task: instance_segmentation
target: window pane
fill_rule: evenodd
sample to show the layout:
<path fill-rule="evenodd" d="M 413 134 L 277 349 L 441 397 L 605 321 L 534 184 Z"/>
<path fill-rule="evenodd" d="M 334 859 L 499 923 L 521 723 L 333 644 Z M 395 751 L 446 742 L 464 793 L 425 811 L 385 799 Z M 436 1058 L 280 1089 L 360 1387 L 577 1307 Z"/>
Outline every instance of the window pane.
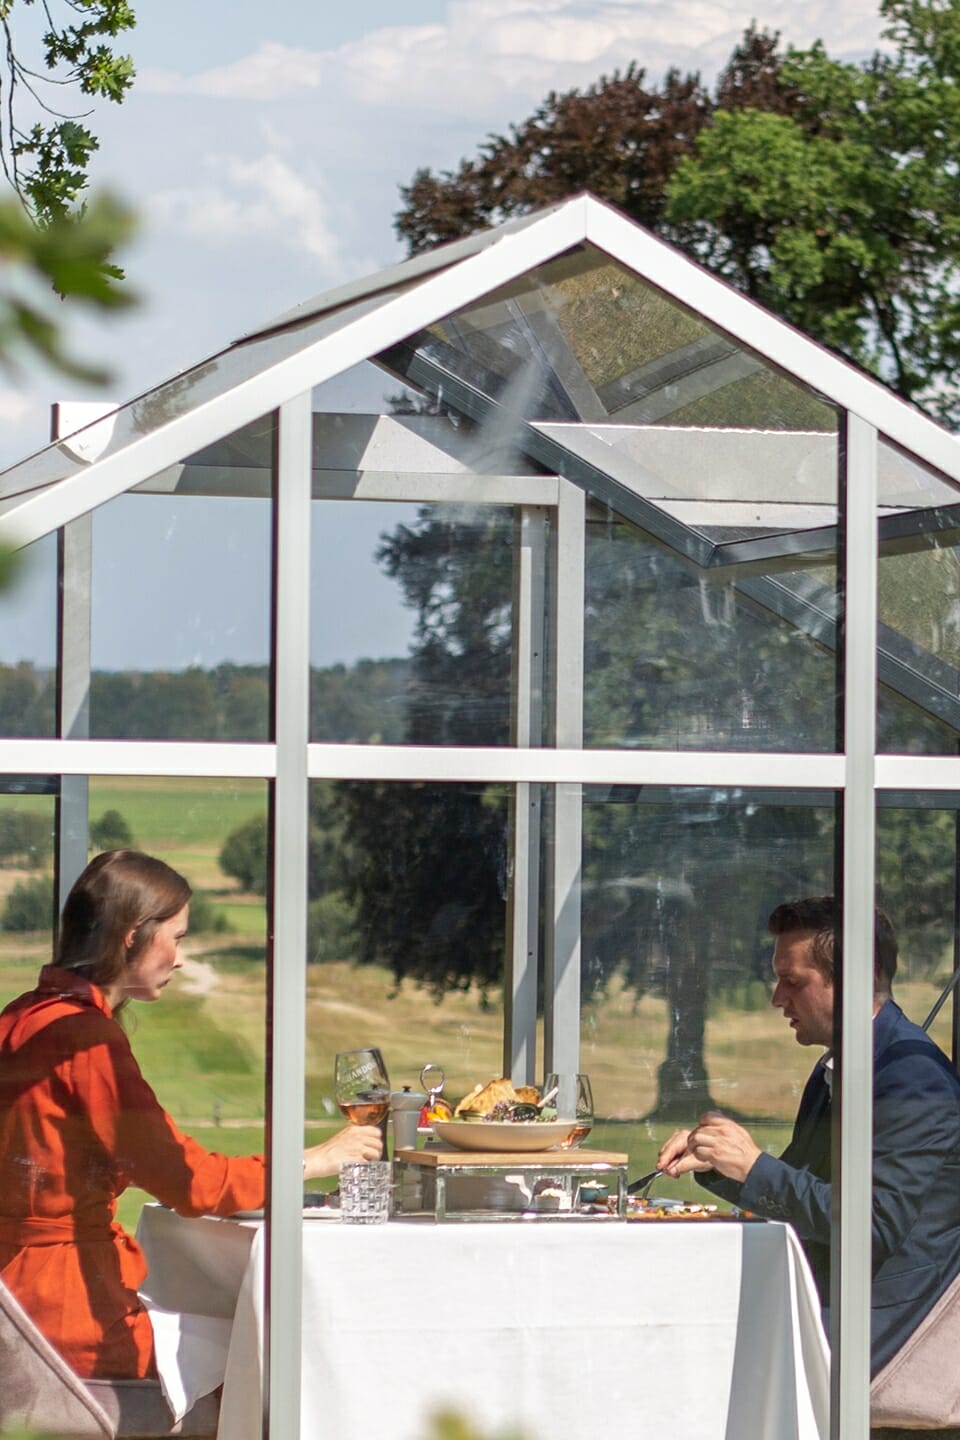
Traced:
<path fill-rule="evenodd" d="M 582 1066 L 592 1074 L 597 1111 L 608 1124 L 597 1126 L 596 1141 L 629 1150 L 636 1170 L 652 1170 L 659 1144 L 679 1125 L 688 1125 L 707 1109 L 718 1108 L 747 1118 L 758 1143 L 778 1155 L 786 1147 L 801 1090 L 812 1064 L 811 1054 L 795 1044 L 780 1013 L 772 1008 L 772 941 L 765 931 L 769 914 L 780 902 L 832 890 L 835 812 L 829 797 L 767 796 L 751 803 L 735 792 L 622 788 L 585 792 L 584 836 Z M 704 1190 L 689 1178 L 678 1191 L 704 1200 Z M 672 1181 L 664 1193 L 673 1195 L 679 1187 Z"/>
<path fill-rule="evenodd" d="M 960 514 L 960 489 L 946 478 L 886 441 L 878 446 L 880 498 L 878 588 L 878 749 L 892 753 L 955 754 L 960 727 Z"/>
<path fill-rule="evenodd" d="M 735 427 L 741 429 L 834 430 L 836 409 L 821 397 L 778 372 L 746 348 L 592 246 L 584 244 L 440 322 L 397 349 L 417 352 L 420 361 L 456 382 L 463 382 L 532 419 L 562 421 L 615 419 L 632 424 Z M 402 357 L 391 351 L 390 362 L 395 369 Z"/>
<path fill-rule="evenodd" d="M 96 737 L 251 741 L 268 739 L 270 722 L 270 618 L 273 422 L 269 419 L 189 459 L 173 472 L 148 483 L 153 490 L 128 493 L 100 508 L 93 516 L 91 734 Z"/>
<path fill-rule="evenodd" d="M 55 795 L 51 793 L 53 783 L 40 777 L 20 776 L 6 779 L 4 793 L 0 793 L 0 969 L 0 1008 L 34 984 L 39 967 L 50 959 L 52 947 L 55 903 L 54 896 Z"/>
<path fill-rule="evenodd" d="M 676 557 L 638 528 L 597 507 L 588 511 L 584 718 L 586 745 L 694 749 L 741 749 L 795 751 L 834 750 L 836 729 L 835 570 L 826 564 L 803 571 L 781 570 L 725 579 L 722 571 L 709 573 Z"/>
<path fill-rule="evenodd" d="M 493 507 L 429 506 L 314 500 L 311 605 L 312 692 L 311 735 L 313 741 L 404 744 L 501 745 L 509 741 L 512 617 L 513 516 L 509 509 Z"/>
<path fill-rule="evenodd" d="M 50 737 L 56 733 L 56 660 L 57 550 L 56 537 L 50 536 L 26 548 L 19 557 L 20 562 L 12 580 L 4 590 L 0 607 L 0 737 Z"/>

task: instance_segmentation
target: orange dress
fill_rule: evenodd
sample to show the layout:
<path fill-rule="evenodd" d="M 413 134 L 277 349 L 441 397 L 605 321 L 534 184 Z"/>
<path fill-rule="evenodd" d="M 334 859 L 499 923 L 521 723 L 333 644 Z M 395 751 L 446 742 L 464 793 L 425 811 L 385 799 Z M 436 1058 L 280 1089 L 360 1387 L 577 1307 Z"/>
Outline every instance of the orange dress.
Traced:
<path fill-rule="evenodd" d="M 179 1131 L 143 1078 L 126 1037 L 101 990 L 68 970 L 44 966 L 37 989 L 12 1002 L 0 1015 L 0 1276 L 44 1333 L 81 1377 L 138 1378 L 155 1374 L 152 1327 L 137 1292 L 147 1273 L 140 1247 L 115 1221 L 116 1198 L 131 1183 L 184 1215 L 231 1213 L 264 1205 L 265 1165 L 262 1156 L 235 1159 L 210 1152 Z"/>

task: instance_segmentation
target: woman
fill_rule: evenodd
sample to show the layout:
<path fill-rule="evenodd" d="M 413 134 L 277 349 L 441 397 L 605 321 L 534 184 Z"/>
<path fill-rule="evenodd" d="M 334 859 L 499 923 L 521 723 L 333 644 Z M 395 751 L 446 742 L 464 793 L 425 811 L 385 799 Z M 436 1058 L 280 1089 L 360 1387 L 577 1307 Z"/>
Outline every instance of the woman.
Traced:
<path fill-rule="evenodd" d="M 55 964 L 43 967 L 37 988 L 12 1002 L 0 1016 L 0 1276 L 76 1372 L 83 1377 L 139 1378 L 155 1375 L 152 1326 L 137 1293 L 147 1271 L 138 1245 L 115 1221 L 116 1197 L 132 1183 L 184 1215 L 229 1214 L 264 1205 L 266 1184 L 264 1156 L 230 1158 L 210 1152 L 179 1131 L 141 1075 L 117 1015 L 129 1000 L 155 1001 L 182 962 L 180 946 L 187 930 L 191 887 L 165 863 L 135 851 L 119 850 L 97 855 L 73 886 L 64 908 Z M 304 1154 L 304 1179 L 335 1175 L 342 1160 L 375 1160 L 382 1147 L 378 1128 L 352 1125 Z"/>

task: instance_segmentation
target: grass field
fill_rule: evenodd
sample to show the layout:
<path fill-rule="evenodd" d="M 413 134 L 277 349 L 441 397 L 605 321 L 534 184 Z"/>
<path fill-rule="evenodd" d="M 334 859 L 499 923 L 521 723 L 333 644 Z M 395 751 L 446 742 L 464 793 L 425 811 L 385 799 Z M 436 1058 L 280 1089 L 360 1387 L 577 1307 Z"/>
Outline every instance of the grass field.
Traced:
<path fill-rule="evenodd" d="M 187 938 L 188 964 L 158 1004 L 130 1006 L 125 1022 L 143 1071 L 178 1124 L 210 1148 L 237 1155 L 263 1149 L 266 1010 L 263 901 L 238 893 L 217 868 L 217 853 L 228 831 L 266 806 L 260 782 L 100 780 L 91 782 L 91 815 L 113 808 L 124 814 L 139 844 L 182 868 L 194 884 L 210 892 L 234 928 L 230 935 Z M 337 1050 L 376 1043 L 383 1049 L 394 1087 L 419 1085 L 420 1068 L 429 1061 L 446 1068 L 448 1095 L 456 1099 L 475 1083 L 501 1073 L 502 1011 L 497 995 L 486 1008 L 477 992 L 449 995 L 440 1004 L 407 982 L 397 987 L 387 970 L 339 962 L 308 967 L 306 1006 L 306 1108 L 311 1142 L 324 1138 L 339 1124 L 331 1098 L 333 1057 Z M 652 1167 L 654 1154 L 672 1126 L 647 1120 L 656 1102 L 658 1068 L 665 1054 L 668 1017 L 663 999 L 636 996 L 614 983 L 602 1000 L 584 1009 L 581 1067 L 591 1075 L 598 1117 L 591 1143 L 628 1152 L 634 1175 Z M 714 1102 L 750 1118 L 759 1143 L 774 1151 L 782 1149 L 813 1054 L 795 1044 L 781 1017 L 770 1008 L 746 1011 L 730 1006 L 718 1009 L 708 1021 L 705 1053 Z M 39 966 L 50 958 L 50 936 L 0 935 L 0 1003 L 33 986 Z M 912 1018 L 923 1019 L 937 994 L 934 985 L 912 981 L 899 987 L 898 998 Z M 144 1196 L 133 1190 L 121 1202 L 122 1221 L 133 1225 Z M 0 870 L 0 897 L 25 872 Z M 950 1046 L 946 1011 L 934 1031 L 944 1048 Z M 677 1193 L 695 1193 L 695 1182 L 688 1180 Z"/>

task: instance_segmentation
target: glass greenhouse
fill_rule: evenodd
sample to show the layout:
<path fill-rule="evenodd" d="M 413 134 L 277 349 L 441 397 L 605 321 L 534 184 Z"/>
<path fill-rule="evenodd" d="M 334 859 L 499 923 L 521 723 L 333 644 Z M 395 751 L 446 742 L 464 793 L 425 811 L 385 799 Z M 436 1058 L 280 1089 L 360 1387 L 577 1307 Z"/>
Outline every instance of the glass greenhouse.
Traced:
<path fill-rule="evenodd" d="M 162 1099 L 192 1134 L 269 1155 L 269 1433 L 297 1437 L 301 1378 L 300 1329 L 302 1136 L 330 1124 L 333 1050 L 379 1043 L 397 1088 L 439 1062 L 454 1096 L 497 1071 L 524 1083 L 567 1069 L 592 1075 L 599 1135 L 647 1170 L 664 1135 L 715 1105 L 748 1117 L 771 1150 L 783 1149 L 809 1063 L 771 1008 L 769 913 L 780 900 L 837 889 L 844 896 L 844 969 L 837 1051 L 841 1203 L 835 1210 L 833 1434 L 863 1440 L 868 1429 L 873 904 L 887 908 L 901 936 L 900 1003 L 921 1022 L 959 963 L 960 447 L 955 436 L 592 197 L 584 196 L 323 294 L 107 415 L 59 406 L 54 443 L 0 475 L 0 543 L 25 551 L 0 627 L 0 882 L 3 1001 L 27 988 L 46 954 L 61 899 L 94 851 L 131 840 L 183 869 L 196 887 L 194 958 L 181 993 L 139 1013 L 133 1040 Z M 931 1031 L 957 1062 L 957 1006 L 939 1011 Z"/>

